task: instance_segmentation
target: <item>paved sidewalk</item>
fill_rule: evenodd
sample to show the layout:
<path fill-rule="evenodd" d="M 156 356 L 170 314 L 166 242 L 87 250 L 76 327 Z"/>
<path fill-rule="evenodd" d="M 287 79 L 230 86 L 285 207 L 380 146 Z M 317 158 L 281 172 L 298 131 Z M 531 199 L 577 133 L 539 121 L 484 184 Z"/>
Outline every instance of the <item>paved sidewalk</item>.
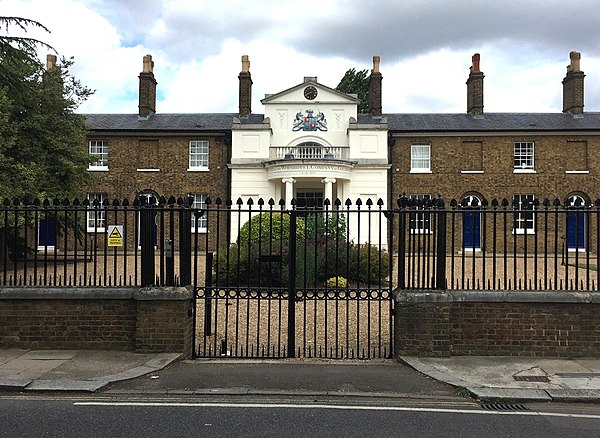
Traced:
<path fill-rule="evenodd" d="M 79 391 L 92 392 L 107 388 L 110 384 L 145 376 L 145 378 L 114 385 L 125 392 L 130 388 L 150 392 L 207 394 L 324 395 L 406 397 L 419 392 L 420 388 L 429 394 L 442 396 L 452 393 L 438 384 L 438 382 L 455 386 L 455 394 L 469 392 L 473 397 L 487 401 L 571 401 L 600 403 L 600 359 L 568 359 L 513 357 L 473 357 L 429 358 L 403 357 L 400 363 L 393 361 L 238 360 L 228 359 L 214 360 L 206 359 L 179 361 L 180 354 L 138 354 L 129 352 L 97 351 L 27 350 L 0 350 L 0 390 L 27 391 Z M 405 384 L 418 376 L 414 370 L 432 378 L 431 383 L 412 386 Z"/>
<path fill-rule="evenodd" d="M 430 358 L 402 357 L 403 362 L 420 372 L 433 378 L 467 390 L 475 397 L 487 401 L 530 401 L 591 402 L 600 403 L 600 359 L 588 358 L 567 359 L 562 358 L 508 357 L 460 356 L 447 358 Z"/>
<path fill-rule="evenodd" d="M 178 359 L 181 354 L 138 354 L 129 352 L 107 351 L 40 350 L 31 350 L 11 349 L 9 350 L 0 350 L 0 390 L 49 391 L 96 391 L 113 382 L 135 378 L 161 369 Z"/>

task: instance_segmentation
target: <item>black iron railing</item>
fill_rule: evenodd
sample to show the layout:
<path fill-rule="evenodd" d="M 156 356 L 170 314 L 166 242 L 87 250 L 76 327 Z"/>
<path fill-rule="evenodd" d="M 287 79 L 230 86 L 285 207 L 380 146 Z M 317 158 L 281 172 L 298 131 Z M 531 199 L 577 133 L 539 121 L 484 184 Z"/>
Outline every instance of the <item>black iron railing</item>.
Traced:
<path fill-rule="evenodd" d="M 188 199 L 147 199 L 135 199 L 131 205 L 127 199 L 111 201 L 95 199 L 73 200 L 4 200 L 0 208 L 0 286 L 50 286 L 95 287 L 191 284 L 191 250 L 192 214 Z"/>

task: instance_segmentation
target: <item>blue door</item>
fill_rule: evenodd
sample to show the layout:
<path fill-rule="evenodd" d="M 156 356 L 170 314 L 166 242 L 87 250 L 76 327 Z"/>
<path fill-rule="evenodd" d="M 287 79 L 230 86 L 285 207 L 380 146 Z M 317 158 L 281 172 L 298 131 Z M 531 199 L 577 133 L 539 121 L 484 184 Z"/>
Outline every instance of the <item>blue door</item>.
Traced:
<path fill-rule="evenodd" d="M 571 211 L 567 213 L 567 247 L 570 249 L 585 249 L 585 216 L 584 212 L 580 211 Z"/>
<path fill-rule="evenodd" d="M 481 248 L 481 214 L 479 210 L 481 206 L 481 199 L 475 195 L 468 195 L 461 201 L 463 225 L 463 249 L 469 249 L 476 250 Z"/>
<path fill-rule="evenodd" d="M 39 220 L 38 227 L 38 249 L 43 250 L 46 248 L 53 250 L 56 245 L 56 217 L 49 215 Z"/>
<path fill-rule="evenodd" d="M 480 249 L 481 245 L 481 229 L 480 224 L 481 216 L 479 212 L 465 210 L 463 213 L 463 249 Z"/>

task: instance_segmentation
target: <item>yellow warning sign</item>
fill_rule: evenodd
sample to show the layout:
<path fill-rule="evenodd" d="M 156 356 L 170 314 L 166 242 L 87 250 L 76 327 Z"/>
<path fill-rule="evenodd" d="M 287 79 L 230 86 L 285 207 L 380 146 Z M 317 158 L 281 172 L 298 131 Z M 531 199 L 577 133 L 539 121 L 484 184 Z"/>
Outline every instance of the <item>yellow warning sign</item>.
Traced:
<path fill-rule="evenodd" d="M 120 247 L 123 246 L 123 225 L 111 225 L 108 229 L 108 246 L 116 246 Z"/>

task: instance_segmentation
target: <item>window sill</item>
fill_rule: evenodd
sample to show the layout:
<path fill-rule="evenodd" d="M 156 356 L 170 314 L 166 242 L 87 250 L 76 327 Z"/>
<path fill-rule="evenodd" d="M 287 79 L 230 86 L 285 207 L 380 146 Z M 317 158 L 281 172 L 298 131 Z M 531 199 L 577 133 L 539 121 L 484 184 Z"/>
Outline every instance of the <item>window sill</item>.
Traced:
<path fill-rule="evenodd" d="M 465 170 L 461 171 L 461 174 L 482 174 L 485 172 L 482 170 Z"/>
<path fill-rule="evenodd" d="M 208 232 L 206 228 L 199 228 L 198 230 L 198 234 L 207 234 L 207 232 Z M 196 232 L 195 228 L 192 228 L 191 232 L 193 233 L 197 233 Z"/>
<path fill-rule="evenodd" d="M 430 170 L 412 170 L 411 168 L 410 173 L 413 174 L 430 174 L 433 172 Z"/>
<path fill-rule="evenodd" d="M 433 234 L 431 230 L 410 230 L 410 234 Z"/>
<path fill-rule="evenodd" d="M 160 172 L 160 169 L 152 168 L 138 168 L 137 171 L 140 172 Z"/>
<path fill-rule="evenodd" d="M 89 228 L 87 229 L 87 233 L 105 233 L 107 229 L 99 227 L 97 228 Z"/>
<path fill-rule="evenodd" d="M 564 172 L 567 174 L 588 174 L 591 173 L 587 170 L 579 170 L 581 171 L 573 170 L 568 170 Z"/>
<path fill-rule="evenodd" d="M 88 169 L 86 170 L 93 172 L 108 172 L 109 170 L 109 168 L 107 167 L 88 167 Z"/>
<path fill-rule="evenodd" d="M 537 173 L 536 170 L 532 169 L 514 169 L 513 172 L 515 174 L 533 174 Z"/>
<path fill-rule="evenodd" d="M 209 168 L 207 167 L 191 167 L 186 170 L 189 172 L 209 172 Z"/>
<path fill-rule="evenodd" d="M 513 235 L 535 235 L 535 230 L 527 230 L 527 233 L 525 233 L 525 229 L 513 229 L 512 232 Z"/>

